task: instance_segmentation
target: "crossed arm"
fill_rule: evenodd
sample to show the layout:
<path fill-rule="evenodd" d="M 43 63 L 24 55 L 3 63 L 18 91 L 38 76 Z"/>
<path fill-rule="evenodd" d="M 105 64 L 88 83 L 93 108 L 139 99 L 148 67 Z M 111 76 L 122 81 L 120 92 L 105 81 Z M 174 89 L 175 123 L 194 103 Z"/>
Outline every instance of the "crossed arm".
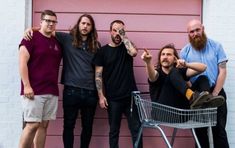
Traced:
<path fill-rule="evenodd" d="M 187 63 L 187 62 L 183 60 L 184 62 L 184 67 L 187 68 L 186 75 L 188 77 L 192 77 L 205 71 L 207 67 L 205 64 L 197 62 Z M 181 58 L 180 60 L 182 60 Z"/>

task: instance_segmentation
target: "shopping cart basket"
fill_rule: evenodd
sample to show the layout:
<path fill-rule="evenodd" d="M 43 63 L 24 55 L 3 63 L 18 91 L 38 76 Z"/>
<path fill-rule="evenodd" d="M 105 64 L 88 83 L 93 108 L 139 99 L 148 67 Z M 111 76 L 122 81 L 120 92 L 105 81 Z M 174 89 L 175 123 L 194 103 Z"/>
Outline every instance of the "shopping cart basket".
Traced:
<path fill-rule="evenodd" d="M 195 109 L 181 109 L 153 102 L 152 103 L 150 99 L 143 99 L 141 98 L 143 93 L 140 94 L 140 92 L 136 91 L 131 94 L 137 106 L 139 117 L 141 122 L 141 126 L 139 130 L 138 137 L 135 143 L 135 148 L 137 148 L 143 128 L 154 128 L 159 130 L 168 148 L 172 148 L 173 146 L 174 141 L 177 129 L 191 129 L 194 138 L 198 147 L 199 148 L 201 148 L 200 144 L 195 133 L 195 132 L 194 128 L 209 127 L 208 135 L 211 144 L 212 142 L 213 144 L 212 132 L 211 127 L 216 125 L 217 117 L 217 108 Z M 171 144 L 170 143 L 167 138 L 163 130 L 160 126 L 173 127 L 174 131 L 172 135 Z"/>

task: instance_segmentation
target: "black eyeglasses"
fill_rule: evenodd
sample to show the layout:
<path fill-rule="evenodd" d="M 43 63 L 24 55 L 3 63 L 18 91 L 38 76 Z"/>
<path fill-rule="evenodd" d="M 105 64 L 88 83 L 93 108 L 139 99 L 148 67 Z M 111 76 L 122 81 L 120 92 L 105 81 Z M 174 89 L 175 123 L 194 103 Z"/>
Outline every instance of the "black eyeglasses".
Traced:
<path fill-rule="evenodd" d="M 51 24 L 49 23 L 55 24 L 59 23 L 58 22 L 54 20 L 46 19 L 41 19 L 44 20 L 46 23 Z"/>

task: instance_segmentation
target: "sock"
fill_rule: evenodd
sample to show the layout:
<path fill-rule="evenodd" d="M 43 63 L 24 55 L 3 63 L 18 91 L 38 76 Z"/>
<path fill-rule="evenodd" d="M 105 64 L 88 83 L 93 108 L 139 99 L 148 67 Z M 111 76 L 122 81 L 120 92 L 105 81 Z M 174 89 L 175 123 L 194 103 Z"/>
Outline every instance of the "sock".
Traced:
<path fill-rule="evenodd" d="M 187 99 L 190 100 L 191 100 L 191 98 L 194 92 L 190 89 L 187 89 L 186 91 L 186 95 L 185 93 Z"/>

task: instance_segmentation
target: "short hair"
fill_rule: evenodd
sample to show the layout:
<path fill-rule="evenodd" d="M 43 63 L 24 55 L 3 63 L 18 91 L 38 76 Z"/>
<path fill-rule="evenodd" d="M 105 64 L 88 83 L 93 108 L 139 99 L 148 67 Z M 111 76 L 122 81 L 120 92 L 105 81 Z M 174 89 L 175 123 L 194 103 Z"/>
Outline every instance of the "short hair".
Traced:
<path fill-rule="evenodd" d="M 157 69 L 161 68 L 161 65 L 160 60 L 161 54 L 164 49 L 169 48 L 173 50 L 173 53 L 176 58 L 179 59 L 179 56 L 177 51 L 173 43 L 168 43 L 170 44 L 167 44 L 160 49 L 158 56 Z"/>
<path fill-rule="evenodd" d="M 55 16 L 57 19 L 56 13 L 51 10 L 44 10 L 41 14 L 41 20 L 44 19 L 45 14 L 46 15 Z"/>
<path fill-rule="evenodd" d="M 110 27 L 110 31 L 111 31 L 114 23 L 116 23 L 120 24 L 125 25 L 123 21 L 121 20 L 115 20 L 111 22 Z"/>

